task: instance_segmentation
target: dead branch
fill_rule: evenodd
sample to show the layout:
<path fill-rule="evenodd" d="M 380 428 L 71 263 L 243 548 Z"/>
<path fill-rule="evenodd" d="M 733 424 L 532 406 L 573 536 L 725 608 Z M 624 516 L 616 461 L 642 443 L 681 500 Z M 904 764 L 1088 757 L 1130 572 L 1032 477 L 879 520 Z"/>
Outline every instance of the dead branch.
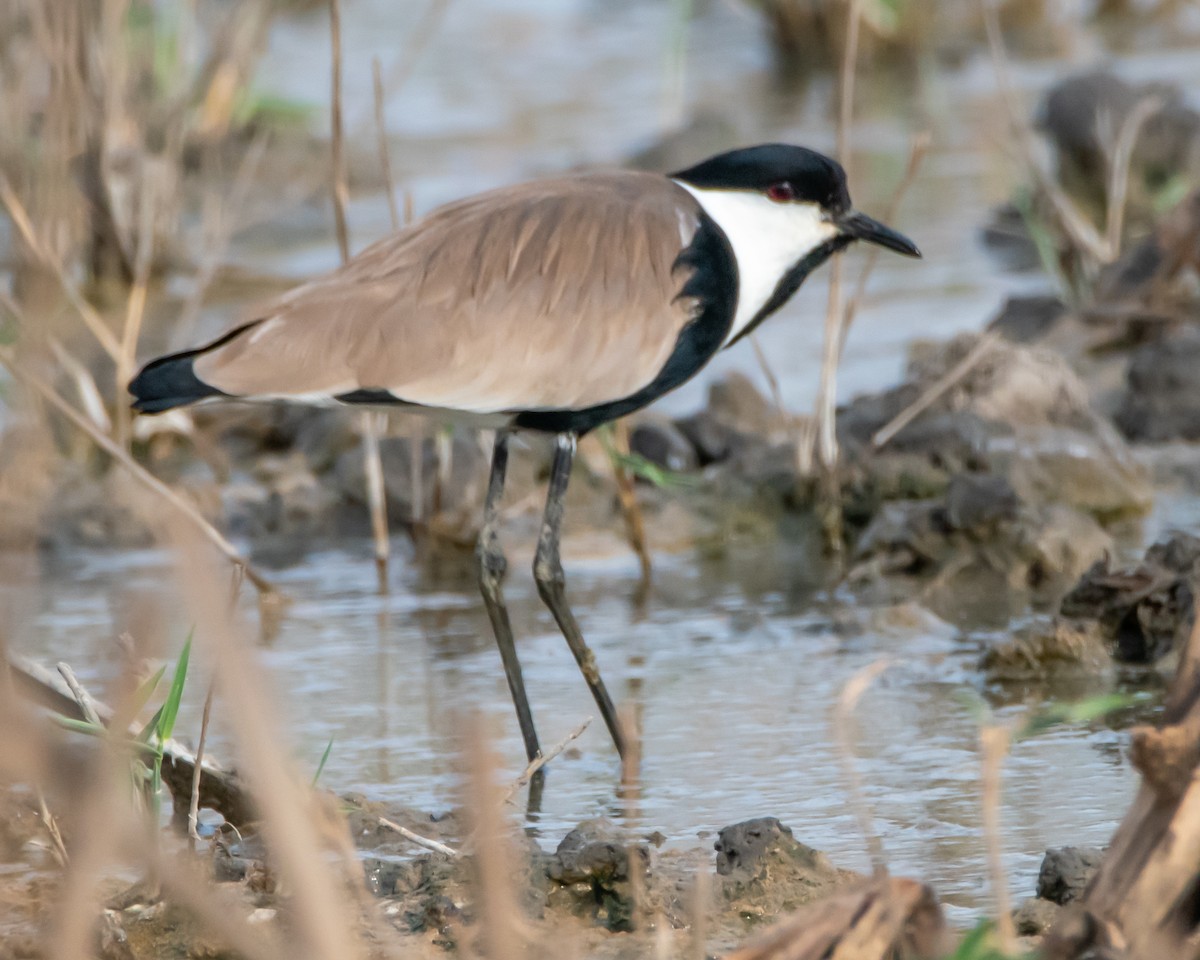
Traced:
<path fill-rule="evenodd" d="M 940 907 L 931 888 L 914 880 L 881 877 L 809 905 L 769 929 L 749 945 L 724 956 L 722 960 L 880 960 L 939 956 L 945 947 L 947 931 Z"/>
<path fill-rule="evenodd" d="M 1076 960 L 1086 955 L 1148 960 L 1200 957 L 1195 893 L 1200 883 L 1200 723 L 1200 623 L 1197 619 L 1169 692 L 1160 727 L 1136 726 L 1131 732 L 1130 759 L 1143 777 L 1138 794 L 1112 839 L 1103 863 L 1080 902 L 1066 906 L 1046 938 L 1043 951 L 1047 960 Z"/>

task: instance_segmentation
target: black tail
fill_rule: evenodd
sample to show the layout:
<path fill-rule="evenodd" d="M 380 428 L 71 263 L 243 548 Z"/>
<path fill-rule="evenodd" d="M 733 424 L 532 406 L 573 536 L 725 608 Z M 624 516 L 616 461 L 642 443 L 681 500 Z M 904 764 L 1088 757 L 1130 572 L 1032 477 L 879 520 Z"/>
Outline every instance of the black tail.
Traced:
<path fill-rule="evenodd" d="M 155 413 L 186 405 L 211 396 L 230 396 L 222 391 L 200 380 L 194 373 L 194 358 L 223 345 L 261 321 L 256 321 L 241 326 L 203 347 L 158 358 L 147 364 L 128 385 L 128 390 L 135 398 L 132 409 L 144 413 Z"/>

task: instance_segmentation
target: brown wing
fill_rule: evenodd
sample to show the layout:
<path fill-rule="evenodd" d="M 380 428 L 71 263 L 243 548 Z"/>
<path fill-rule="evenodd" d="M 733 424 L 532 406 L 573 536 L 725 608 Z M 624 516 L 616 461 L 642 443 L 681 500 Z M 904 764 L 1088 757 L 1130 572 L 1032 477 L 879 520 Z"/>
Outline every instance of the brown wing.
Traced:
<path fill-rule="evenodd" d="M 195 373 L 205 382 L 231 395 L 334 395 L 360 389 L 384 389 L 411 403 L 479 412 L 587 407 L 627 397 L 651 381 L 665 364 L 696 304 L 678 296 L 691 268 L 676 268 L 676 258 L 698 227 L 700 210 L 688 193 L 661 176 L 628 172 L 580 175 L 497 190 L 442 207 L 420 222 L 370 247 L 334 273 L 292 291 L 260 315 L 263 321 L 195 360 Z"/>

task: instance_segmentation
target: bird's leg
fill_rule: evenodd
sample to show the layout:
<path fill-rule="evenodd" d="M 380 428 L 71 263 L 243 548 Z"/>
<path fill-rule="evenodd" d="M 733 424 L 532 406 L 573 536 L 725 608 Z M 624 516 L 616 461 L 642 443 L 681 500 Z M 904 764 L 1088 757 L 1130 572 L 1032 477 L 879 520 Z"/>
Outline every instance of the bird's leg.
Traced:
<path fill-rule="evenodd" d="M 509 432 L 500 429 L 496 434 L 484 512 L 484 519 L 477 545 L 477 554 L 480 588 L 498 646 L 517 715 L 528 759 L 532 762 L 541 752 L 525 689 L 521 667 L 516 653 L 511 623 L 503 597 L 502 584 L 507 565 L 497 534 L 500 507 L 507 469 Z"/>
<path fill-rule="evenodd" d="M 540 595 L 553 614 L 566 641 L 571 650 L 590 689 L 620 755 L 624 757 L 625 743 L 612 701 L 605 687 L 593 654 L 585 642 L 575 619 L 566 601 L 564 572 L 561 564 L 559 544 L 563 511 L 563 498 L 568 484 L 576 447 L 576 435 L 572 433 L 558 434 L 549 484 L 546 506 L 535 558 L 534 573 Z"/>

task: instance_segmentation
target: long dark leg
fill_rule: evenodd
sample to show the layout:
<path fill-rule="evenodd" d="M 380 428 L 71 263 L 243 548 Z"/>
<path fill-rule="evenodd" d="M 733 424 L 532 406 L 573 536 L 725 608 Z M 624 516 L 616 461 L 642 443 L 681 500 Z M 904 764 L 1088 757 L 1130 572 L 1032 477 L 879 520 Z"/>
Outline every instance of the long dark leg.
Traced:
<path fill-rule="evenodd" d="M 507 565 L 497 534 L 499 508 L 506 476 L 509 433 L 501 429 L 496 435 L 484 513 L 484 520 L 477 544 L 480 588 L 499 649 L 517 715 L 528 759 L 532 761 L 541 753 L 524 685 L 521 667 L 516 653 L 512 629 L 501 587 Z"/>
<path fill-rule="evenodd" d="M 590 689 L 620 755 L 624 758 L 625 744 L 616 713 L 601 676 L 593 654 L 586 644 L 565 598 L 565 578 L 560 559 L 559 543 L 563 511 L 563 498 L 568 484 L 576 446 L 576 435 L 568 433 L 558 435 L 549 484 L 546 506 L 534 564 L 534 574 L 540 595 L 553 614 L 567 643 L 571 650 Z"/>

